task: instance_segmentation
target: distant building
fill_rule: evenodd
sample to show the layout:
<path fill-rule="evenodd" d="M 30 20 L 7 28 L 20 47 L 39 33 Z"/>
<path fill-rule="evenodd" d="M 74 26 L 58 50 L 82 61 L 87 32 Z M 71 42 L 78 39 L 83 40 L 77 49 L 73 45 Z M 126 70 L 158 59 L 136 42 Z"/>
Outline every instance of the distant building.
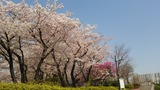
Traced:
<path fill-rule="evenodd" d="M 155 73 L 154 76 L 154 82 L 156 83 L 160 83 L 160 73 Z"/>
<path fill-rule="evenodd" d="M 140 82 L 142 83 L 149 82 L 160 83 L 160 73 L 152 73 L 148 74 L 143 74 L 139 75 Z"/>
<path fill-rule="evenodd" d="M 132 77 L 130 78 L 130 82 L 133 83 L 160 83 L 160 73 L 156 73 L 144 74 L 140 74 L 134 73 Z"/>

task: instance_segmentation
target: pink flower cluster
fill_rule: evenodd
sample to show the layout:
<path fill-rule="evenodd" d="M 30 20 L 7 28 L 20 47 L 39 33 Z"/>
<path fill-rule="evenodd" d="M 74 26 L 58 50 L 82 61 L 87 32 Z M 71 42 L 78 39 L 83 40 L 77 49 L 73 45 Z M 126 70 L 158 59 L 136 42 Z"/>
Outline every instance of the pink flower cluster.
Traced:
<path fill-rule="evenodd" d="M 106 61 L 106 62 L 100 64 L 96 64 L 95 67 L 96 68 L 100 70 L 104 70 L 108 71 L 108 72 L 113 74 L 114 73 L 116 72 L 115 65 L 114 63 L 110 61 Z"/>

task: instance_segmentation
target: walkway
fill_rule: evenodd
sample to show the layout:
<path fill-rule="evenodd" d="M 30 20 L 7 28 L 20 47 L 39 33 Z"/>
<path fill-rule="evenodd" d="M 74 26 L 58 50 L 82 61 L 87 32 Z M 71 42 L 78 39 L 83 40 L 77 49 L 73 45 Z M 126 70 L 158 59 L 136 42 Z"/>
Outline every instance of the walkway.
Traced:
<path fill-rule="evenodd" d="M 142 85 L 140 89 L 141 90 L 154 90 L 154 85 Z"/>

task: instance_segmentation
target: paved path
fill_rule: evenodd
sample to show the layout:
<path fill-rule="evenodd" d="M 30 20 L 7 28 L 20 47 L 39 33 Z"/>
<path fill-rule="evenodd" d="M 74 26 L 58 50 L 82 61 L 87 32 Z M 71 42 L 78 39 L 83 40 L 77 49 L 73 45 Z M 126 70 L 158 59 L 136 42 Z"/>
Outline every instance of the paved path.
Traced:
<path fill-rule="evenodd" d="M 141 90 L 154 90 L 154 85 L 142 85 L 140 89 Z"/>

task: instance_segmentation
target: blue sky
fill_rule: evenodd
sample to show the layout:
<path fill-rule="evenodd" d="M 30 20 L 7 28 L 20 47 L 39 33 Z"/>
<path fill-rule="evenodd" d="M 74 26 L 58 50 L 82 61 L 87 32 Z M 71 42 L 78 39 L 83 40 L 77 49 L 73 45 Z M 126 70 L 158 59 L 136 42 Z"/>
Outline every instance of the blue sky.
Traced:
<path fill-rule="evenodd" d="M 63 3 L 64 7 L 63 9 L 59 10 L 59 12 L 64 12 L 69 11 L 73 13 L 73 17 L 76 17 L 80 19 L 83 24 L 86 24 L 97 25 L 96 33 L 97 32 L 101 34 L 101 35 L 105 36 L 109 35 L 115 37 L 108 43 L 112 46 L 116 45 L 117 44 L 124 44 L 131 49 L 131 53 L 130 54 L 133 59 L 134 66 L 135 68 L 135 72 L 141 74 L 145 73 L 149 73 L 160 72 L 160 0 L 59 0 L 58 3 Z M 47 0 L 40 0 L 38 1 L 44 5 Z M 35 1 L 31 0 L 26 0 L 26 2 L 31 4 Z M 17 2 L 22 0 L 14 0 L 14 2 Z"/>

